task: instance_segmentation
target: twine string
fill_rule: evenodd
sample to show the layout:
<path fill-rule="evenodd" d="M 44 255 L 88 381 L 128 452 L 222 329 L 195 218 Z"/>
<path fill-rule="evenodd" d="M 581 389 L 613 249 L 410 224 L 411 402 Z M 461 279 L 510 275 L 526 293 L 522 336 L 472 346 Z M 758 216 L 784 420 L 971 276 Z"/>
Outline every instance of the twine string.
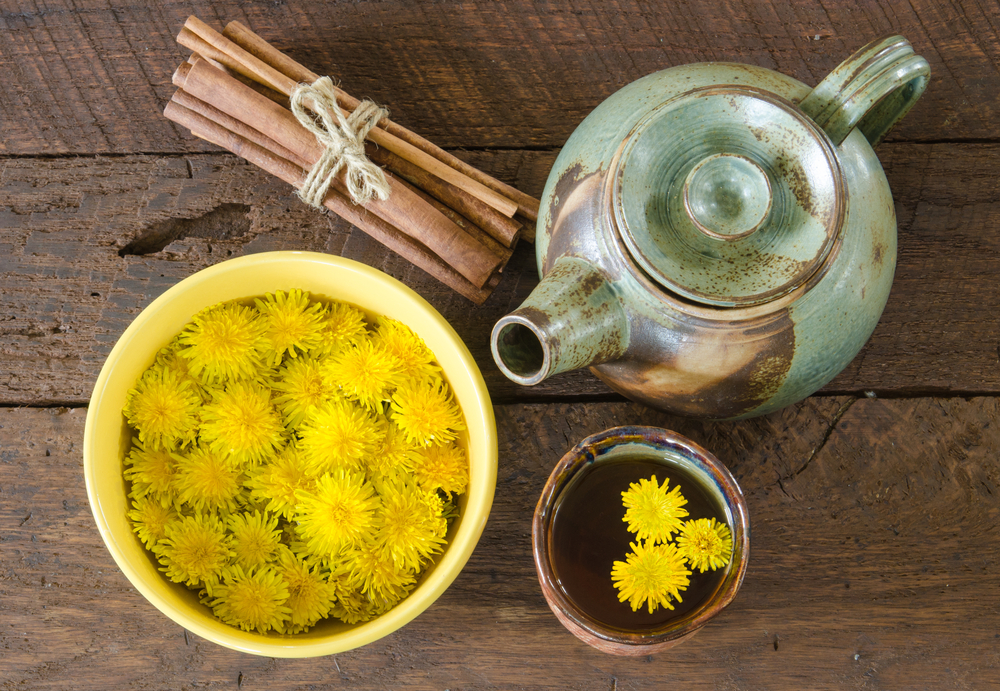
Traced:
<path fill-rule="evenodd" d="M 310 170 L 298 194 L 302 200 L 314 207 L 321 208 L 331 185 L 341 169 L 345 169 L 345 181 L 349 195 L 355 204 L 364 204 L 375 199 L 384 200 L 389 197 L 390 188 L 382 169 L 366 157 L 364 142 L 367 135 L 389 112 L 369 100 L 363 100 L 351 114 L 346 116 L 337 103 L 333 82 L 329 77 L 321 77 L 311 84 L 300 84 L 293 92 L 290 99 L 292 110 L 299 123 L 314 135 L 324 149 L 323 154 Z"/>

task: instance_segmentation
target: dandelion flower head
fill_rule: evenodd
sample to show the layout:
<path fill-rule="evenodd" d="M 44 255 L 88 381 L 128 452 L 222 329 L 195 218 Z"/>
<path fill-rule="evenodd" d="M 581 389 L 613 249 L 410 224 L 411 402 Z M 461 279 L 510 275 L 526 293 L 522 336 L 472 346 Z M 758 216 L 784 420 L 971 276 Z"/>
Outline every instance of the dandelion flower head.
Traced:
<path fill-rule="evenodd" d="M 123 412 L 129 424 L 134 428 L 141 443 L 153 446 L 173 447 L 186 444 L 193 440 L 198 430 L 198 414 L 201 400 L 188 381 L 172 370 L 154 366 L 145 372 L 135 387 L 128 392 Z"/>
<path fill-rule="evenodd" d="M 233 553 L 230 547 L 230 539 L 221 520 L 209 514 L 197 513 L 168 523 L 165 528 L 165 537 L 157 544 L 161 568 L 172 581 L 195 587 L 203 583 L 210 587 L 217 582 L 228 570 Z"/>
<path fill-rule="evenodd" d="M 393 421 L 410 441 L 422 446 L 433 444 L 445 444 L 456 439 L 458 432 L 465 429 L 462 413 L 445 382 L 439 380 L 428 382 L 408 382 L 398 387 L 392 398 L 391 407 Z"/>
<path fill-rule="evenodd" d="M 382 431 L 375 420 L 368 411 L 348 401 L 342 400 L 332 400 L 312 410 L 298 429 L 300 453 L 304 462 L 316 475 L 337 468 L 358 468 L 364 457 L 374 451 L 381 440 Z"/>
<path fill-rule="evenodd" d="M 346 397 L 356 401 L 370 410 L 380 410 L 381 403 L 389 397 L 391 391 L 396 385 L 401 369 L 399 359 L 387 350 L 373 343 L 371 339 L 366 338 L 358 341 L 344 348 L 325 363 L 323 371 L 331 386 L 337 386 Z"/>
<path fill-rule="evenodd" d="M 317 567 L 311 566 L 293 553 L 289 548 L 285 547 L 280 550 L 276 568 L 277 572 L 283 577 L 288 587 L 289 597 L 286 604 L 290 610 L 290 633 L 296 633 L 307 629 L 328 615 L 337 595 L 335 588 Z"/>
<path fill-rule="evenodd" d="M 349 582 L 372 602 L 378 602 L 387 609 L 399 601 L 408 594 L 415 584 L 415 570 L 399 567 L 385 550 L 372 543 L 359 546 L 352 549 L 347 553 L 347 560 L 351 567 L 349 574 Z"/>
<path fill-rule="evenodd" d="M 375 341 L 378 345 L 396 357 L 400 366 L 400 377 L 420 380 L 440 377 L 440 369 L 434 362 L 434 355 L 427 347 L 422 339 L 407 326 L 396 320 L 380 317 L 377 322 Z"/>
<path fill-rule="evenodd" d="M 628 525 L 628 530 L 636 534 L 640 540 L 650 539 L 654 542 L 666 542 L 674 532 L 680 529 L 683 517 L 688 516 L 688 510 L 682 507 L 688 503 L 681 493 L 678 485 L 668 492 L 669 479 L 665 479 L 661 486 L 654 475 L 649 479 L 642 479 L 637 483 L 630 483 L 630 489 L 622 493 L 623 505 L 627 509 L 623 518 Z"/>
<path fill-rule="evenodd" d="M 291 610 L 286 604 L 289 598 L 289 591 L 286 581 L 276 570 L 268 566 L 252 569 L 246 569 L 235 565 L 224 583 L 214 588 L 209 605 L 220 619 L 245 631 L 256 631 L 263 634 L 273 629 L 282 634 L 291 615 Z"/>
<path fill-rule="evenodd" d="M 383 482 L 378 488 L 381 506 L 376 542 L 397 568 L 416 571 L 426 560 L 443 549 L 447 522 L 440 516 L 441 504 L 430 500 L 430 496 L 414 483 L 397 478 Z"/>
<path fill-rule="evenodd" d="M 275 454 L 283 445 L 285 429 L 279 413 L 272 404 L 270 389 L 263 385 L 251 382 L 242 381 L 229 384 L 224 390 L 213 390 L 213 400 L 202 409 L 201 440 L 216 452 L 229 455 L 238 465 L 255 465 Z"/>
<path fill-rule="evenodd" d="M 403 474 L 413 474 L 417 446 L 409 441 L 393 423 L 383 418 L 379 418 L 378 422 L 381 430 L 381 441 L 373 451 L 365 456 L 364 461 L 370 477 L 376 479 Z"/>
<path fill-rule="evenodd" d="M 238 499 L 243 491 L 243 480 L 241 470 L 232 464 L 223 454 L 201 446 L 197 446 L 187 452 L 177 455 L 178 464 L 175 484 L 180 501 L 187 503 L 196 511 L 218 511 L 231 512 L 237 508 Z"/>
<path fill-rule="evenodd" d="M 455 443 L 445 445 L 424 447 L 417 452 L 414 467 L 414 475 L 419 485 L 426 491 L 440 490 L 450 496 L 465 493 L 469 482 L 469 464 L 465 450 Z"/>
<path fill-rule="evenodd" d="M 716 570 L 728 564 L 732 554 L 732 538 L 730 529 L 726 524 L 717 522 L 715 518 L 701 519 L 684 522 L 676 541 L 680 552 L 690 566 L 702 573 L 709 569 Z"/>
<path fill-rule="evenodd" d="M 251 491 L 251 499 L 263 503 L 271 510 L 290 520 L 297 502 L 296 490 L 312 489 L 315 480 L 306 470 L 294 445 L 289 445 L 276 457 L 269 462 L 250 470 L 246 485 Z"/>
<path fill-rule="evenodd" d="M 132 496 L 137 498 L 149 495 L 165 505 L 172 504 L 175 497 L 175 479 L 177 468 L 177 460 L 170 450 L 154 445 L 144 445 L 137 439 L 133 439 L 133 445 L 125 461 L 127 467 L 123 474 L 132 484 Z"/>
<path fill-rule="evenodd" d="M 255 304 L 266 325 L 265 336 L 268 344 L 267 353 L 268 364 L 279 364 L 286 353 L 293 359 L 301 352 L 309 350 L 320 343 L 322 326 L 322 304 L 309 300 L 309 293 L 298 289 L 294 289 L 286 293 L 280 290 L 268 295 L 263 299 L 256 299 Z"/>
<path fill-rule="evenodd" d="M 228 520 L 228 527 L 232 535 L 232 547 L 235 557 L 235 564 L 248 569 L 260 567 L 276 559 L 282 533 L 278 526 L 278 516 L 269 516 L 259 511 L 232 514 Z"/>
<path fill-rule="evenodd" d="M 320 356 L 334 354 L 346 345 L 365 337 L 367 330 L 365 315 L 358 309 L 345 303 L 338 302 L 330 305 L 323 314 L 319 341 L 313 352 Z"/>
<path fill-rule="evenodd" d="M 289 361 L 277 371 L 275 379 L 271 385 L 275 393 L 273 403 L 280 409 L 287 427 L 298 427 L 309 412 L 335 397 L 337 390 L 329 384 L 327 378 L 323 376 L 320 362 L 310 357 L 300 357 Z"/>
<path fill-rule="evenodd" d="M 254 309 L 235 303 L 223 303 L 208 308 L 197 315 L 178 339 L 186 347 L 179 353 L 189 360 L 190 372 L 204 384 L 209 384 L 255 378 L 265 362 L 264 353 L 268 346 L 265 334 L 267 325 Z"/>
<path fill-rule="evenodd" d="M 340 469 L 319 478 L 313 491 L 300 490 L 297 494 L 299 502 L 296 508 L 294 519 L 309 551 L 318 556 L 329 556 L 342 548 L 359 544 L 374 537 L 376 523 L 376 514 L 380 501 L 371 483 L 366 480 L 363 474 Z"/>
<path fill-rule="evenodd" d="M 691 572 L 685 567 L 684 559 L 673 543 L 656 545 L 649 541 L 645 542 L 640 541 L 630 545 L 632 551 L 626 557 L 626 562 L 614 561 L 612 572 L 612 580 L 615 588 L 619 590 L 618 600 L 622 602 L 628 601 L 633 611 L 637 611 L 643 604 L 647 605 L 649 614 L 653 612 L 660 606 L 673 610 L 672 600 L 683 601 L 680 593 L 689 586 Z"/>
<path fill-rule="evenodd" d="M 133 521 L 133 530 L 148 549 L 154 549 L 158 541 L 166 537 L 166 525 L 177 518 L 176 511 L 170 506 L 166 506 L 148 496 L 144 496 L 132 501 L 133 508 L 128 511 L 128 517 Z"/>

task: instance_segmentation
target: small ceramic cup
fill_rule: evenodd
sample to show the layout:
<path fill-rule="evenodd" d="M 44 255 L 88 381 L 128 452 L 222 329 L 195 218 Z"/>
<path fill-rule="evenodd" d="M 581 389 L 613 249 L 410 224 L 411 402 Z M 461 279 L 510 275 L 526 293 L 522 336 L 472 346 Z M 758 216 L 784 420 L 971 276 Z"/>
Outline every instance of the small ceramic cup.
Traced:
<path fill-rule="evenodd" d="M 749 522 L 746 502 L 733 476 L 714 456 L 693 442 L 670 431 L 652 427 L 628 426 L 613 428 L 586 438 L 569 451 L 554 468 L 543 490 L 534 514 L 532 529 L 533 554 L 542 591 L 550 607 L 560 622 L 579 639 L 602 651 L 617 655 L 642 656 L 670 648 L 687 639 L 725 608 L 734 598 L 744 578 L 749 556 Z M 558 559 L 554 554 L 554 523 L 560 509 L 580 485 L 579 481 L 583 474 L 597 465 L 637 459 L 664 466 L 664 470 L 697 485 L 697 491 L 724 514 L 716 518 L 728 524 L 732 532 L 733 552 L 719 583 L 689 610 L 654 626 L 631 629 L 606 623 L 581 607 L 567 592 L 563 584 L 572 574 L 558 574 Z M 619 513 L 609 511 L 608 521 L 621 520 L 624 510 Z M 611 563 L 607 567 L 609 583 Z"/>

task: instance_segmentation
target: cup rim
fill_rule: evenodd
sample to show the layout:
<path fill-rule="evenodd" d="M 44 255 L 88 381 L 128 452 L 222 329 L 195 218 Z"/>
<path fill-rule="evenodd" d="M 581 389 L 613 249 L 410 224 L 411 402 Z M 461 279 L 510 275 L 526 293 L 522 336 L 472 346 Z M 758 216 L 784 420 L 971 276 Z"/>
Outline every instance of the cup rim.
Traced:
<path fill-rule="evenodd" d="M 532 521 L 532 550 L 540 585 L 551 609 L 570 631 L 589 644 L 623 654 L 642 654 L 674 645 L 695 632 L 732 602 L 744 579 L 749 560 L 749 543 L 750 529 L 747 505 L 742 492 L 729 470 L 712 454 L 696 443 L 670 430 L 648 426 L 619 426 L 588 436 L 567 452 L 553 469 L 539 498 Z M 693 461 L 698 471 L 718 486 L 732 515 L 733 559 L 720 587 L 712 598 L 687 614 L 652 630 L 632 632 L 607 625 L 588 615 L 569 598 L 558 584 L 549 556 L 549 532 L 557 501 L 563 489 L 581 472 L 614 447 L 636 442 L 679 453 Z M 624 651 L 639 648 L 636 653 Z"/>

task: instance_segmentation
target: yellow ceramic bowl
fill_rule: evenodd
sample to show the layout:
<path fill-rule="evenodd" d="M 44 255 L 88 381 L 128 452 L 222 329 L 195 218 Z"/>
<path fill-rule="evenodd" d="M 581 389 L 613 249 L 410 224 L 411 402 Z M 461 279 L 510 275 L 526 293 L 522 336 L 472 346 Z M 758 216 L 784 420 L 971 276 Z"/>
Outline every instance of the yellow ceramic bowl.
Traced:
<path fill-rule="evenodd" d="M 118 341 L 99 375 L 89 407 L 84 438 L 84 470 L 89 500 L 98 528 L 115 561 L 137 590 L 173 621 L 199 636 L 236 650 L 272 657 L 307 657 L 331 654 L 359 647 L 395 631 L 429 607 L 455 579 L 471 555 L 487 520 L 494 494 L 497 468 L 496 426 L 490 399 L 480 372 L 463 342 L 444 318 L 415 292 L 382 272 L 353 261 L 317 253 L 273 252 L 230 260 L 199 272 L 166 291 L 139 315 Z M 435 355 L 462 408 L 468 429 L 464 435 L 471 466 L 469 490 L 459 500 L 460 515 L 449 531 L 449 545 L 424 575 L 414 591 L 393 609 L 372 621 L 352 626 L 329 620 L 306 633 L 291 635 L 248 633 L 222 623 L 198 599 L 196 593 L 165 579 L 156 562 L 133 533 L 127 515 L 123 460 L 131 439 L 122 411 L 126 394 L 159 352 L 200 310 L 215 303 L 296 288 L 306 290 L 317 296 L 349 302 L 372 314 L 382 314 L 405 323 L 421 336 Z"/>

